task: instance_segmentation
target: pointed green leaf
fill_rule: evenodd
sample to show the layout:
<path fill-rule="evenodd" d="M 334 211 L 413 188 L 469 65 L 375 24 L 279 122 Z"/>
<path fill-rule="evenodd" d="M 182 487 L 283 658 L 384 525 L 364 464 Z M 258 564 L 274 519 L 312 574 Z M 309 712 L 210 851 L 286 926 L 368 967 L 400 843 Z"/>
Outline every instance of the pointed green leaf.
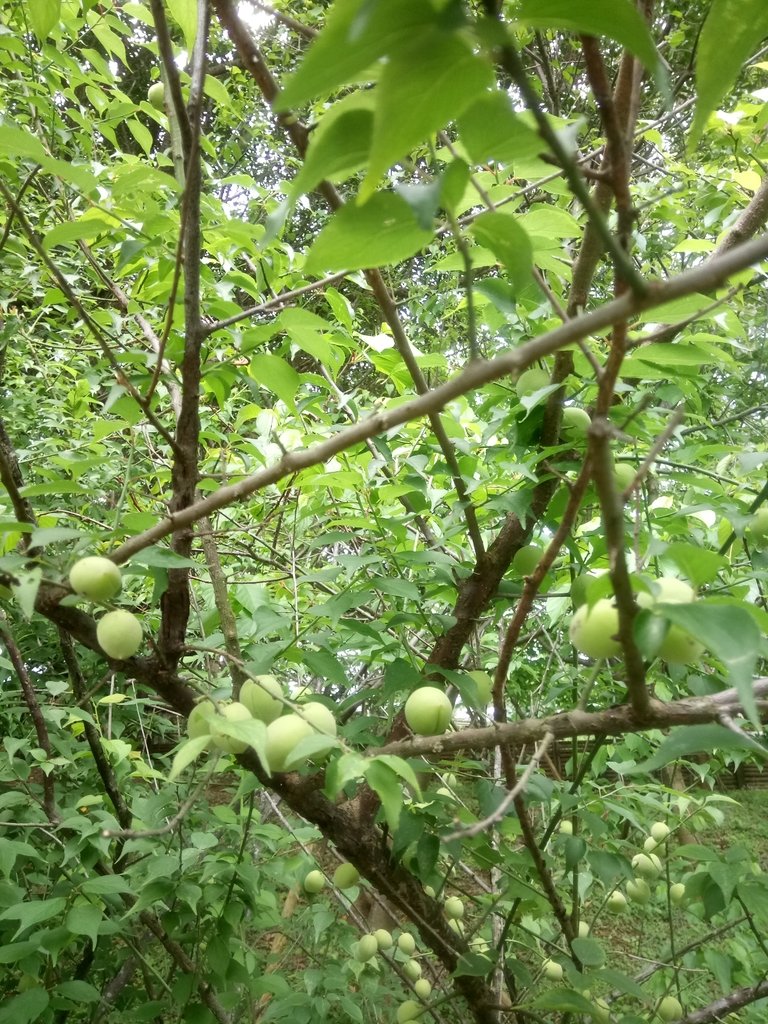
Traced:
<path fill-rule="evenodd" d="M 534 157 L 545 148 L 536 130 L 528 126 L 520 115 L 513 110 L 511 98 L 505 93 L 497 91 L 478 98 L 458 118 L 459 137 L 472 161 L 481 165 L 491 161 L 511 164 Z"/>
<path fill-rule="evenodd" d="M 579 0 L 578 4 L 570 0 L 519 0 L 514 11 L 515 20 L 533 27 L 558 29 L 595 36 L 605 36 L 620 43 L 639 58 L 650 72 L 658 73 L 660 62 L 648 25 L 631 0 Z"/>
<path fill-rule="evenodd" d="M 90 939 L 93 947 L 97 946 L 99 926 L 103 917 L 102 907 L 89 903 L 73 906 L 68 913 L 64 923 L 69 932 L 76 935 L 85 935 Z"/>
<path fill-rule="evenodd" d="M 174 781 L 182 773 L 184 769 L 196 759 L 202 752 L 208 748 L 211 742 L 210 736 L 205 735 L 193 738 L 185 741 L 174 757 L 168 777 L 168 781 Z"/>
<path fill-rule="evenodd" d="M 351 203 L 338 210 L 322 230 L 309 251 L 304 269 L 308 274 L 328 271 L 365 269 L 398 262 L 415 254 L 432 239 L 432 231 L 421 229 L 406 201 L 393 193 L 380 192 L 374 195 L 362 207 Z"/>
<path fill-rule="evenodd" d="M 370 760 L 365 770 L 365 778 L 369 785 L 379 796 L 387 823 L 391 831 L 396 832 L 402 808 L 402 785 L 396 773 L 390 768 L 379 760 Z"/>
<path fill-rule="evenodd" d="M 688 146 L 693 146 L 699 138 L 708 118 L 728 92 L 743 69 L 746 60 L 768 33 L 768 4 L 763 0 L 712 0 L 699 39 L 696 54 L 696 85 L 697 93 L 696 110 Z"/>
<path fill-rule="evenodd" d="M 492 84 L 491 66 L 457 36 L 434 30 L 418 38 L 410 45 L 394 54 L 384 67 L 376 92 L 376 106 L 368 173 L 360 191 L 361 198 L 367 198 L 373 191 L 379 179 L 389 166 L 461 113 L 477 95 Z"/>
<path fill-rule="evenodd" d="M 533 264 L 533 253 L 530 237 L 514 216 L 502 213 L 488 212 L 478 217 L 474 222 L 471 229 L 478 242 L 492 251 L 509 272 L 514 290 L 522 290 L 531 280 L 531 272 Z"/>
<path fill-rule="evenodd" d="M 601 943 L 595 939 L 589 938 L 577 938 L 573 940 L 572 947 L 574 953 L 585 966 L 594 967 L 599 967 L 605 962 L 605 952 Z"/>
<path fill-rule="evenodd" d="M 768 759 L 768 750 L 755 740 L 745 734 L 740 735 L 718 724 L 704 724 L 706 725 L 682 726 L 672 729 L 651 757 L 633 767 L 624 769 L 624 774 L 632 774 L 647 773 L 655 771 L 672 761 L 682 758 L 690 754 L 717 749 L 744 749 L 759 753 Z"/>
<path fill-rule="evenodd" d="M 292 199 L 304 192 L 308 192 L 324 179 L 339 183 L 364 166 L 370 148 L 373 131 L 373 92 L 354 93 L 333 106 L 320 122 L 318 127 L 312 132 L 304 163 L 291 188 L 290 195 Z"/>
<path fill-rule="evenodd" d="M 37 986 L 11 998 L 0 1008 L 0 1024 L 31 1024 L 38 1019 L 48 1006 L 49 1000 L 49 994 L 45 988 Z"/>
<path fill-rule="evenodd" d="M 434 22 L 438 16 L 430 4 L 408 0 L 389 0 L 385 3 L 367 3 L 362 0 L 338 0 L 332 6 L 324 28 L 305 55 L 297 71 L 288 78 L 274 106 L 276 110 L 284 111 L 301 105 L 316 97 L 350 81 L 376 61 L 409 41 L 415 33 Z"/>
<path fill-rule="evenodd" d="M 197 34 L 198 10 L 198 0 L 168 0 L 168 8 L 172 18 L 181 29 L 183 34 L 187 51 L 191 54 Z"/>
<path fill-rule="evenodd" d="M 399 776 L 404 779 L 415 795 L 420 799 L 420 786 L 415 772 L 409 763 L 403 759 L 395 755 L 380 755 L 372 759 L 386 765 Z"/>
<path fill-rule="evenodd" d="M 259 354 L 252 357 L 250 363 L 250 375 L 260 386 L 271 391 L 288 406 L 292 408 L 294 403 L 294 397 L 301 381 L 299 374 L 284 358 L 270 354 Z"/>
<path fill-rule="evenodd" d="M 58 23 L 60 16 L 61 0 L 27 0 L 26 9 L 34 33 L 41 42 L 45 40 L 50 32 Z"/>

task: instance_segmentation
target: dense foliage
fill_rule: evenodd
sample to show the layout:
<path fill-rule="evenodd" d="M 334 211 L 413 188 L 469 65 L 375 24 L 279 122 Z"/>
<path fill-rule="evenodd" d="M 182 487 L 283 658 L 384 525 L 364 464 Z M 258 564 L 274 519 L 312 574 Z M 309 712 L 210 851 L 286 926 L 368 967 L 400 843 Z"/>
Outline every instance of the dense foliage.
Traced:
<path fill-rule="evenodd" d="M 768 1012 L 768 885 L 753 847 L 711 842 L 727 799 L 715 785 L 723 773 L 765 753 L 768 517 L 765 438 L 768 103 L 765 0 L 482 0 L 253 0 L 10 0 L 0 8 L 0 671 L 0 983 L 2 1024 L 121 1021 L 459 1022 L 762 1022 Z"/>

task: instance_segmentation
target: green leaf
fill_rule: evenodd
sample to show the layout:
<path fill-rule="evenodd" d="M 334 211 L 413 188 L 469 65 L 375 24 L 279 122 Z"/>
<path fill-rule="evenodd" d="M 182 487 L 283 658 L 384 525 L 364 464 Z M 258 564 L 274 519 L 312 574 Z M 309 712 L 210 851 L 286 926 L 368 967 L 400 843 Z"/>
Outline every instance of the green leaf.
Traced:
<path fill-rule="evenodd" d="M 45 40 L 51 31 L 59 22 L 61 10 L 61 0 L 27 0 L 26 9 L 34 33 L 41 42 Z"/>
<path fill-rule="evenodd" d="M 31 1024 L 38 1019 L 48 1006 L 49 1000 L 49 994 L 45 988 L 37 986 L 11 998 L 0 1008 L 0 1024 Z"/>
<path fill-rule="evenodd" d="M 544 150 L 545 146 L 537 132 L 527 124 L 521 116 L 513 110 L 511 98 L 505 93 L 496 91 L 477 99 L 458 118 L 459 138 L 473 162 L 480 164 L 496 161 L 514 166 L 515 161 L 523 161 L 534 157 Z"/>
<path fill-rule="evenodd" d="M 696 587 L 714 581 L 719 571 L 728 565 L 728 559 L 712 551 L 694 544 L 680 541 L 670 544 L 664 552 L 664 557 L 670 559 L 676 564 L 683 574 Z"/>
<path fill-rule="evenodd" d="M 727 668 L 729 681 L 738 691 L 745 712 L 753 723 L 758 727 L 759 721 L 753 690 L 753 681 L 756 665 L 761 649 L 761 634 L 756 622 L 746 609 L 721 604 L 705 599 L 688 604 L 659 604 L 654 609 L 671 622 L 681 627 L 709 649 Z"/>
<path fill-rule="evenodd" d="M 16 582 L 11 585 L 13 593 L 25 617 L 30 620 L 34 611 L 35 602 L 42 578 L 42 569 L 33 567 L 29 572 L 16 574 Z"/>
<path fill-rule="evenodd" d="M 385 3 L 369 3 L 365 0 L 338 0 L 331 8 L 324 28 L 308 50 L 296 72 L 288 78 L 274 105 L 275 110 L 284 111 L 303 104 L 314 98 L 350 81 L 374 62 L 409 41 L 418 30 L 433 24 L 437 16 L 430 4 L 408 0 L 389 0 Z"/>
<path fill-rule="evenodd" d="M 517 218 L 508 214 L 492 212 L 486 212 L 478 217 L 474 222 L 471 229 L 479 243 L 492 250 L 509 272 L 514 290 L 520 291 L 530 282 L 533 263 L 533 254 L 531 240 Z"/>
<path fill-rule="evenodd" d="M 595 939 L 589 938 L 575 938 L 572 943 L 573 952 L 584 965 L 590 967 L 599 967 L 605 962 L 605 952 L 601 943 Z"/>
<path fill-rule="evenodd" d="M 421 792 L 419 782 L 415 772 L 409 763 L 405 760 L 395 755 L 385 755 L 381 754 L 372 759 L 386 765 L 399 776 L 404 779 L 415 795 L 420 799 Z"/>
<path fill-rule="evenodd" d="M 108 895 L 119 894 L 132 891 L 131 883 L 125 878 L 119 875 L 96 875 L 82 882 L 79 888 L 83 894 L 94 895 Z"/>
<path fill-rule="evenodd" d="M 259 354 L 251 357 L 249 368 L 250 376 L 262 387 L 272 392 L 290 408 L 294 408 L 294 397 L 301 382 L 301 378 L 294 368 L 285 360 L 278 356 L 270 354 Z"/>
<path fill-rule="evenodd" d="M 564 842 L 565 868 L 566 871 L 572 871 L 584 856 L 587 849 L 587 845 L 584 839 L 579 836 L 571 836 Z"/>
<path fill-rule="evenodd" d="M 166 547 L 152 545 L 135 554 L 132 558 L 133 563 L 155 568 L 191 568 L 196 566 L 195 561 Z"/>
<path fill-rule="evenodd" d="M 578 4 L 570 0 L 519 0 L 513 15 L 515 20 L 532 27 L 560 29 L 571 32 L 596 36 L 606 36 L 620 43 L 641 60 L 648 70 L 660 74 L 660 63 L 656 48 L 647 23 L 630 0 L 579 0 Z"/>
<path fill-rule="evenodd" d="M 718 724 L 706 724 L 704 725 L 682 726 L 671 729 L 654 754 L 649 758 L 633 767 L 625 768 L 623 774 L 634 774 L 654 772 L 668 763 L 695 753 L 711 751 L 715 749 L 727 750 L 734 749 L 745 749 L 768 757 L 768 750 L 755 740 L 745 734 L 740 735 Z"/>
<path fill-rule="evenodd" d="M 198 0 L 167 0 L 168 9 L 172 18 L 181 29 L 183 34 L 187 51 L 191 54 L 193 49 L 197 33 L 198 11 Z"/>
<path fill-rule="evenodd" d="M 457 966 L 453 973 L 453 977 L 471 976 L 478 977 L 484 977 L 493 969 L 493 963 L 488 956 L 473 952 L 469 952 L 461 955 L 458 961 Z"/>
<path fill-rule="evenodd" d="M 61 896 L 48 900 L 30 900 L 12 905 L 0 913 L 0 920 L 15 920 L 19 921 L 19 926 L 13 937 L 14 939 L 25 930 L 34 925 L 58 916 L 66 908 L 67 900 Z"/>
<path fill-rule="evenodd" d="M 490 65 L 474 53 L 460 37 L 433 29 L 393 55 L 384 68 L 376 92 L 376 106 L 368 173 L 360 189 L 361 199 L 369 198 L 378 180 L 390 165 L 462 112 L 478 94 L 493 83 Z"/>
<path fill-rule="evenodd" d="M 73 906 L 68 913 L 64 923 L 66 928 L 73 934 L 87 936 L 91 941 L 93 948 L 97 946 L 99 926 L 103 917 L 103 911 L 101 907 L 94 904 L 87 903 Z"/>
<path fill-rule="evenodd" d="M 77 1003 L 95 1003 L 99 1001 L 100 997 L 100 993 L 93 985 L 81 980 L 72 980 L 63 982 L 56 986 L 55 991 L 56 995 L 63 997 Z"/>
<path fill-rule="evenodd" d="M 350 781 L 364 777 L 368 760 L 362 755 L 354 751 L 343 754 L 329 766 L 326 772 L 326 779 L 325 790 L 328 796 L 332 798 L 336 797 L 346 784 Z"/>
<path fill-rule="evenodd" d="M 37 939 L 33 939 L 11 944 L 0 946 L 0 964 L 5 964 L 16 963 L 26 958 L 40 949 L 40 944 Z"/>
<path fill-rule="evenodd" d="M 380 798 L 387 823 L 391 831 L 396 832 L 402 808 L 402 785 L 396 773 L 379 759 L 369 761 L 365 769 L 365 779 Z"/>
<path fill-rule="evenodd" d="M 432 238 L 432 231 L 421 229 L 406 201 L 393 193 L 378 192 L 361 206 L 350 203 L 338 210 L 322 230 L 309 251 L 305 265 L 306 273 L 320 273 L 326 271 L 365 269 L 398 262 L 411 256 L 424 247 Z"/>
<path fill-rule="evenodd" d="M 546 992 L 538 996 L 532 1004 L 535 1009 L 570 1011 L 589 1014 L 591 1016 L 595 1016 L 595 1008 L 593 1004 L 577 991 L 557 988 Z"/>
<path fill-rule="evenodd" d="M 309 192 L 323 179 L 340 183 L 365 164 L 372 139 L 374 119 L 372 92 L 352 94 L 333 106 L 310 136 L 310 140 L 304 163 L 291 188 L 289 196 L 293 199 L 302 192 Z"/>
<path fill-rule="evenodd" d="M 186 740 L 177 752 L 174 757 L 168 777 L 169 782 L 174 781 L 184 770 L 191 763 L 205 750 L 210 746 L 211 740 L 210 736 L 205 735 Z"/>
<path fill-rule="evenodd" d="M 693 147 L 699 139 L 708 118 L 728 92 L 741 72 L 747 59 L 768 33 L 768 6 L 764 0 L 712 0 L 699 37 L 696 53 L 696 109 L 689 140 L 689 147 Z"/>

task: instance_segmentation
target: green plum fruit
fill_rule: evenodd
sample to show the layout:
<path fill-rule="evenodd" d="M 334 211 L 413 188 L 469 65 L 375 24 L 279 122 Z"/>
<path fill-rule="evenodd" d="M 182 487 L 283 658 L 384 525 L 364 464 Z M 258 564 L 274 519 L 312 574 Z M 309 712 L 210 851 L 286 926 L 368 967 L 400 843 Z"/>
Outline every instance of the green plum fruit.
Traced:
<path fill-rule="evenodd" d="M 69 573 L 69 583 L 75 593 L 96 602 L 108 602 L 119 593 L 122 583 L 122 579 L 120 571 L 116 564 L 107 558 L 95 556 L 88 556 L 77 561 L 72 567 Z"/>
<path fill-rule="evenodd" d="M 105 613 L 97 623 L 97 639 L 100 646 L 107 656 L 116 660 L 125 660 L 136 655 L 142 646 L 143 634 L 141 623 L 137 617 L 127 610 L 119 609 Z"/>
<path fill-rule="evenodd" d="M 406 701 L 404 709 L 406 721 L 413 732 L 418 735 L 430 736 L 442 734 L 449 725 L 453 710 L 451 702 L 443 690 L 432 686 L 424 686 L 413 691 Z"/>
<path fill-rule="evenodd" d="M 239 697 L 240 702 L 248 708 L 252 716 L 268 724 L 280 717 L 284 708 L 282 687 L 275 677 L 271 675 L 261 675 L 245 681 L 241 687 Z"/>
<path fill-rule="evenodd" d="M 611 599 L 603 598 L 590 607 L 583 603 L 576 611 L 571 621 L 569 635 L 572 644 L 577 650 L 591 658 L 609 658 L 619 655 L 621 648 L 616 636 L 619 624 L 617 608 Z"/>

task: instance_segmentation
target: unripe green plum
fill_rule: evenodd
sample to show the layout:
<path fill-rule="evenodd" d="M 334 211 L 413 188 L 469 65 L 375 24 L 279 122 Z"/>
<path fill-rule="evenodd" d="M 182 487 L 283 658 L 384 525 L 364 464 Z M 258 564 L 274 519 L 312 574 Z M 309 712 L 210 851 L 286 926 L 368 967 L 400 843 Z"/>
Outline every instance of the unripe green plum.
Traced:
<path fill-rule="evenodd" d="M 448 920 L 448 924 L 452 931 L 456 934 L 460 936 L 464 936 L 464 929 L 463 925 L 461 921 L 457 919 L 452 918 Z"/>
<path fill-rule="evenodd" d="M 573 834 L 573 822 L 569 819 L 561 819 L 559 826 L 559 832 L 564 835 L 568 835 L 569 836 Z"/>
<path fill-rule="evenodd" d="M 214 716 L 210 722 L 210 733 L 214 746 L 226 753 L 238 754 L 244 752 L 248 745 L 244 742 L 219 731 L 219 723 L 224 720 L 233 722 L 251 720 L 252 716 L 249 710 L 239 702 L 233 702 L 222 707 L 220 714 Z"/>
<path fill-rule="evenodd" d="M 758 547 L 762 547 L 768 537 L 768 506 L 761 506 L 753 516 L 747 528 L 747 534 L 749 539 Z"/>
<path fill-rule="evenodd" d="M 69 573 L 69 583 L 75 593 L 96 602 L 107 602 L 116 596 L 121 589 L 122 579 L 120 571 L 116 564 L 107 558 L 95 556 L 90 556 L 78 560 L 72 567 Z"/>
<path fill-rule="evenodd" d="M 425 978 L 419 978 L 414 983 L 414 990 L 416 994 L 420 999 L 425 1000 L 431 995 L 432 987 L 431 983 Z"/>
<path fill-rule="evenodd" d="M 284 770 L 290 755 L 302 740 L 313 733 L 312 726 L 296 714 L 292 713 L 277 719 L 267 725 L 266 730 L 266 756 L 272 772 Z"/>
<path fill-rule="evenodd" d="M 589 936 L 590 932 L 590 928 L 587 922 L 580 920 L 578 928 L 578 938 L 585 938 Z"/>
<path fill-rule="evenodd" d="M 597 998 L 594 1003 L 595 1011 L 592 1019 L 595 1020 L 600 1024 L 609 1024 L 610 1020 L 610 1008 L 608 1003 L 602 998 Z"/>
<path fill-rule="evenodd" d="M 660 1019 L 668 1024 L 678 1020 L 683 1016 L 683 1008 L 679 1001 L 673 996 L 665 996 L 660 1002 L 656 1009 L 656 1013 Z"/>
<path fill-rule="evenodd" d="M 636 474 L 635 468 L 631 464 L 622 462 L 614 464 L 613 475 L 615 485 L 620 494 L 627 490 L 634 481 Z"/>
<path fill-rule="evenodd" d="M 451 702 L 443 690 L 429 685 L 414 690 L 406 701 L 404 709 L 405 717 L 409 726 L 415 734 L 427 736 L 440 734 L 444 732 L 450 722 L 453 710 Z"/>
<path fill-rule="evenodd" d="M 446 917 L 450 919 L 459 920 L 464 916 L 465 909 L 462 901 L 459 897 L 453 896 L 445 900 L 444 910 Z"/>
<path fill-rule="evenodd" d="M 412 934 L 404 931 L 398 938 L 397 943 L 398 949 L 406 955 L 411 956 L 415 950 L 416 946 L 415 940 Z"/>
<path fill-rule="evenodd" d="M 148 88 L 147 98 L 150 104 L 156 109 L 161 111 L 164 110 L 164 95 L 165 91 L 163 82 L 159 81 L 154 83 Z"/>
<path fill-rule="evenodd" d="M 614 890 L 609 896 L 606 902 L 607 909 L 614 913 L 620 913 L 626 910 L 627 904 L 626 896 L 619 890 Z"/>
<path fill-rule="evenodd" d="M 570 406 L 563 409 L 561 429 L 561 440 L 573 443 L 583 442 L 591 425 L 591 420 L 588 414 L 585 410 L 575 407 Z"/>
<path fill-rule="evenodd" d="M 476 706 L 482 709 L 486 708 L 491 700 L 493 680 L 487 672 L 479 670 L 471 670 L 466 673 L 474 682 L 476 686 L 478 697 Z"/>
<path fill-rule="evenodd" d="M 658 856 L 654 854 L 637 853 L 632 859 L 632 867 L 636 874 L 643 877 L 653 879 L 657 878 L 662 872 L 663 866 Z"/>
<path fill-rule="evenodd" d="M 668 825 L 664 822 L 659 821 L 653 823 L 650 829 L 650 836 L 658 843 L 664 842 L 669 836 L 671 831 Z"/>
<path fill-rule="evenodd" d="M 352 864 L 347 862 L 339 865 L 335 870 L 333 876 L 333 884 L 338 888 L 342 890 L 354 887 L 358 883 L 360 876 L 356 867 Z"/>
<path fill-rule="evenodd" d="M 384 950 L 390 949 L 393 945 L 393 941 L 391 933 L 387 930 L 383 928 L 378 928 L 373 933 L 376 939 L 379 949 Z"/>
<path fill-rule="evenodd" d="M 403 972 L 410 981 L 415 981 L 422 975 L 422 968 L 418 961 L 410 959 L 403 966 Z"/>
<path fill-rule="evenodd" d="M 212 701 L 206 698 L 196 704 L 190 713 L 187 724 L 187 732 L 190 739 L 206 736 L 210 735 L 211 727 L 211 719 L 216 713 L 216 708 Z"/>
<path fill-rule="evenodd" d="M 522 373 L 518 379 L 515 385 L 516 392 L 519 398 L 526 397 L 548 386 L 551 382 L 549 373 L 545 370 L 538 367 L 532 367 Z"/>
<path fill-rule="evenodd" d="M 282 714 L 284 705 L 281 699 L 283 695 L 282 687 L 274 676 L 268 675 L 261 675 L 245 681 L 240 690 L 239 699 L 249 710 L 252 716 L 268 725 Z"/>
<path fill-rule="evenodd" d="M 686 894 L 686 887 L 684 883 L 677 882 L 670 886 L 669 891 L 670 900 L 673 904 L 678 905 L 684 901 Z"/>
<path fill-rule="evenodd" d="M 100 646 L 107 656 L 116 660 L 125 660 L 135 655 L 142 647 L 143 633 L 141 624 L 138 618 L 130 612 L 121 609 L 105 613 L 97 623 L 97 639 Z"/>
<path fill-rule="evenodd" d="M 548 980 L 557 982 L 562 980 L 564 973 L 562 965 L 551 959 L 546 959 L 542 965 L 544 974 Z"/>
<path fill-rule="evenodd" d="M 306 892 L 312 894 L 317 894 L 325 887 L 326 881 L 324 874 L 319 870 L 312 870 L 305 877 L 303 885 Z"/>
<path fill-rule="evenodd" d="M 423 1009 L 415 1000 L 405 1000 L 398 1008 L 396 1016 L 397 1024 L 405 1024 L 416 1019 L 421 1016 Z"/>
<path fill-rule="evenodd" d="M 378 951 L 378 944 L 375 935 L 371 934 L 362 935 L 358 941 L 355 948 L 355 959 L 363 963 L 369 961 Z"/>
<path fill-rule="evenodd" d="M 571 642 L 576 649 L 591 658 L 609 658 L 620 654 L 621 646 L 615 637 L 619 626 L 618 611 L 612 600 L 604 598 L 597 601 L 591 608 L 586 604 L 582 604 L 575 613 L 570 623 L 569 634 Z"/>
<path fill-rule="evenodd" d="M 627 881 L 626 888 L 627 895 L 629 899 L 642 905 L 647 904 L 651 897 L 651 890 L 646 881 L 641 878 Z"/>
<path fill-rule="evenodd" d="M 512 569 L 522 576 L 528 576 L 533 573 L 540 561 L 543 554 L 543 548 L 535 544 L 530 544 L 519 549 L 512 560 Z"/>
<path fill-rule="evenodd" d="M 302 705 L 296 713 L 307 722 L 308 722 L 314 732 L 319 732 L 326 735 L 333 736 L 337 735 L 337 725 L 336 720 L 332 712 L 324 705 L 316 701 L 310 701 Z"/>

